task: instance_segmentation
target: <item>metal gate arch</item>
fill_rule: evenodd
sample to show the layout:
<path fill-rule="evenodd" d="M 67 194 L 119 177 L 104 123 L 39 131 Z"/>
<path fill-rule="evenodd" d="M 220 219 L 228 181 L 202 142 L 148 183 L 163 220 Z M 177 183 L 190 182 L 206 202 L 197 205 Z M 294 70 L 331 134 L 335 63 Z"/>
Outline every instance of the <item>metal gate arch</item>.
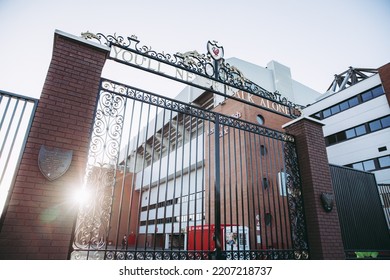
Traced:
<path fill-rule="evenodd" d="M 309 258 L 300 179 L 294 138 L 284 133 L 245 121 L 237 116 L 229 116 L 206 109 L 205 104 L 211 102 L 213 93 L 208 94 L 208 98 L 188 104 L 110 80 L 102 78 L 91 139 L 89 157 L 85 181 L 82 191 L 84 199 L 80 207 L 75 228 L 71 258 L 76 259 L 305 259 Z"/>

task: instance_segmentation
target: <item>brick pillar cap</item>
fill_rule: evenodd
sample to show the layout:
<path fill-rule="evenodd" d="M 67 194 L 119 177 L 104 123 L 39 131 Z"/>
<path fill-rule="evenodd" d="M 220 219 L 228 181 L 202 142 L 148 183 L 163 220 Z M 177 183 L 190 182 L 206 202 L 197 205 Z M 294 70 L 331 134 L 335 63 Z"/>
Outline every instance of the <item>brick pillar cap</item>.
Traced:
<path fill-rule="evenodd" d="M 100 44 L 95 42 L 90 41 L 84 38 L 73 35 L 56 29 L 55 32 L 55 34 L 60 36 L 65 37 L 72 40 L 77 41 L 84 44 L 94 47 L 106 52 L 110 52 L 110 50 L 111 48 L 105 45 Z"/>
<path fill-rule="evenodd" d="M 282 126 L 283 130 L 284 129 L 296 123 L 306 119 L 307 120 L 318 124 L 319 125 L 323 126 L 326 124 L 318 120 L 308 116 L 303 115 L 298 118 L 287 123 Z"/>

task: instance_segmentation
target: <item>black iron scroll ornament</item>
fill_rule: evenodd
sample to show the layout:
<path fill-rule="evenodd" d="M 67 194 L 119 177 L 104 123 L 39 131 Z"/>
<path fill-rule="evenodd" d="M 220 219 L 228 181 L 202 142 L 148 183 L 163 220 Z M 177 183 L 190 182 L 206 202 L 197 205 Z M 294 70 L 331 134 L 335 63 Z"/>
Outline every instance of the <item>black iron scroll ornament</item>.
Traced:
<path fill-rule="evenodd" d="M 195 74 L 243 91 L 258 97 L 264 98 L 289 108 L 289 115 L 294 118 L 301 116 L 301 111 L 304 107 L 288 100 L 277 91 L 273 92 L 268 91 L 245 77 L 241 71 L 236 67 L 226 62 L 223 57 L 224 51 L 222 47 L 217 45 L 215 41 L 211 42 L 209 41 L 207 46 L 208 54 L 201 54 L 195 50 L 182 53 L 171 54 L 162 52 L 158 52 L 154 50 L 149 46 L 140 46 L 140 42 L 135 35 L 128 37 L 113 35 L 105 35 L 101 33 L 92 33 L 88 31 L 80 34 L 84 39 L 96 40 L 101 44 L 109 46 L 115 46 L 157 61 Z"/>

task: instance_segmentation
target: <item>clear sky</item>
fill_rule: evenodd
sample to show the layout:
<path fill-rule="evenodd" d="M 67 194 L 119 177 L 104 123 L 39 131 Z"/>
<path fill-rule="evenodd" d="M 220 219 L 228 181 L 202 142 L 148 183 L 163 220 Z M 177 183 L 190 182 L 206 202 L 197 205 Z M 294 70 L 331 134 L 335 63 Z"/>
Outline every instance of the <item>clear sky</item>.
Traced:
<path fill-rule="evenodd" d="M 0 89 L 23 95 L 39 97 L 50 61 L 53 43 L 54 30 L 57 29 L 77 36 L 86 31 L 127 36 L 135 33 L 144 45 L 152 46 L 154 50 L 172 53 L 196 50 L 201 53 L 206 53 L 206 44 L 208 40 L 217 40 L 224 48 L 226 57 L 236 57 L 265 67 L 269 61 L 275 60 L 291 68 L 292 75 L 294 79 L 320 92 L 325 92 L 332 80 L 334 75 L 342 72 L 350 66 L 357 67 L 376 68 L 390 62 L 390 0 L 328 0 L 324 1 L 302 0 L 260 0 L 222 1 L 200 0 L 195 1 L 177 0 L 156 1 L 126 0 L 95 0 L 91 1 L 77 0 L 0 0 Z"/>

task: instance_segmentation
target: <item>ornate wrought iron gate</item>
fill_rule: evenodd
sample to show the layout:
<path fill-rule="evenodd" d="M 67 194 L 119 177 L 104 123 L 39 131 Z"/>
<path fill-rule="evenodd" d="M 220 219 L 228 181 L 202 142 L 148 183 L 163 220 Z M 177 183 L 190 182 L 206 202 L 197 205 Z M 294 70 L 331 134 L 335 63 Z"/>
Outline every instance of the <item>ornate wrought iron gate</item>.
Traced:
<path fill-rule="evenodd" d="M 83 189 L 85 199 L 81 205 L 76 227 L 71 258 L 76 259 L 281 259 L 304 259 L 308 256 L 299 173 L 294 141 L 292 136 L 239 119 L 239 113 L 229 116 L 212 111 L 215 93 L 213 89 L 206 91 L 190 104 L 164 97 L 107 79 L 102 79 L 93 130 L 85 185 Z M 226 75 L 233 74 L 226 70 Z"/>

